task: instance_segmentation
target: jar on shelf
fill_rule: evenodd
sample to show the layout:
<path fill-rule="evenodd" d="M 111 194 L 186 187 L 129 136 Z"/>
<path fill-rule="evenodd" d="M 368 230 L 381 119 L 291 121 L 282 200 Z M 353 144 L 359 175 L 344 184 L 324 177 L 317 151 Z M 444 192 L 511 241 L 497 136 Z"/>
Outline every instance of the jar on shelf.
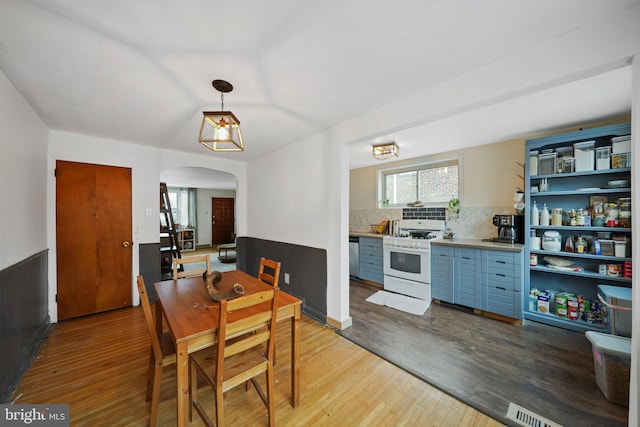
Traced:
<path fill-rule="evenodd" d="M 618 200 L 619 204 L 619 218 L 618 222 L 620 227 L 624 227 L 627 228 L 631 227 L 631 198 L 621 198 Z"/>
<path fill-rule="evenodd" d="M 606 218 L 604 205 L 604 201 L 595 201 L 593 205 L 593 218 L 592 225 L 596 227 L 604 227 L 606 223 Z"/>
<path fill-rule="evenodd" d="M 551 225 L 554 226 L 562 226 L 562 220 L 563 212 L 562 208 L 552 208 L 551 215 Z"/>
<path fill-rule="evenodd" d="M 549 251 L 561 251 L 561 236 L 559 232 L 550 230 L 544 232 L 542 239 L 542 249 Z"/>
<path fill-rule="evenodd" d="M 582 209 L 578 209 L 576 212 L 576 226 L 585 226 L 585 217 L 584 210 Z"/>
<path fill-rule="evenodd" d="M 538 174 L 538 157 L 539 153 L 536 149 L 536 151 L 530 151 L 529 164 L 529 172 L 530 176 L 533 176 Z"/>
<path fill-rule="evenodd" d="M 619 226 L 619 211 L 617 203 L 608 203 L 605 208 L 606 222 L 606 226 L 611 227 L 615 227 Z"/>

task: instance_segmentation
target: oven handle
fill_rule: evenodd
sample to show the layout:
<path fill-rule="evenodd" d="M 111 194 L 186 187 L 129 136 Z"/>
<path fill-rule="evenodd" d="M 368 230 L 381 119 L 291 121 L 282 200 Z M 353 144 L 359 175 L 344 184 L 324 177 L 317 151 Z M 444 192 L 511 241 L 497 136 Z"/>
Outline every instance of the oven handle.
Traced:
<path fill-rule="evenodd" d="M 422 255 L 423 254 L 429 255 L 430 254 L 430 250 L 429 249 L 421 248 L 411 248 L 392 246 L 383 246 L 383 252 L 386 254 L 393 252 L 403 253 L 416 254 Z"/>

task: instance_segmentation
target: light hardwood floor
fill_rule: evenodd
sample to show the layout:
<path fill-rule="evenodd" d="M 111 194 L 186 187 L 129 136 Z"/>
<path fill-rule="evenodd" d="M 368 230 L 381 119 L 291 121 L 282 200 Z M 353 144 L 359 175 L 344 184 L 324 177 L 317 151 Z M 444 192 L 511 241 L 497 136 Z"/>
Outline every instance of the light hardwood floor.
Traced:
<path fill-rule="evenodd" d="M 286 426 L 396 426 L 400 425 L 441 426 L 497 426 L 501 424 L 336 334 L 334 330 L 303 316 L 301 323 L 301 377 L 300 406 L 294 409 L 289 404 L 289 373 L 290 361 L 288 328 L 281 327 L 277 332 L 278 361 L 276 367 L 276 424 Z M 14 397 L 15 402 L 39 404 L 70 403 L 71 426 L 143 426 L 147 424 L 150 404 L 144 400 L 149 354 L 149 341 L 141 307 L 133 307 L 66 321 L 54 325 L 32 365 L 25 375 Z M 228 425 L 267 425 L 266 410 L 253 390 L 247 392 L 241 387 L 226 393 L 225 412 Z M 175 425 L 175 369 L 169 368 L 164 374 L 159 412 L 159 425 Z M 194 427 L 203 424 L 194 416 Z"/>

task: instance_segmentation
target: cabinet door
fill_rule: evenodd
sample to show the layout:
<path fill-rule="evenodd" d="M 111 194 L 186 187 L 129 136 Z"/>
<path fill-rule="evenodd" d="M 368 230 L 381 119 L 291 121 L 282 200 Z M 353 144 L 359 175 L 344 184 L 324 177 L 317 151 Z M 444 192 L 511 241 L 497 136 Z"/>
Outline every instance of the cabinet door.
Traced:
<path fill-rule="evenodd" d="M 456 248 L 454 269 L 457 273 L 454 288 L 454 303 L 474 308 L 481 308 L 481 299 L 480 292 L 482 279 L 481 258 L 481 249 L 465 248 Z"/>
<path fill-rule="evenodd" d="M 521 319 L 522 317 L 522 293 L 496 286 L 482 286 L 482 309 L 485 311 L 498 314 L 512 318 Z"/>
<path fill-rule="evenodd" d="M 431 244 L 431 294 L 432 298 L 451 303 L 454 303 L 454 248 L 445 246 L 435 245 Z"/>
<path fill-rule="evenodd" d="M 360 237 L 359 243 L 360 278 L 378 283 L 383 283 L 383 259 L 382 238 L 366 238 Z"/>

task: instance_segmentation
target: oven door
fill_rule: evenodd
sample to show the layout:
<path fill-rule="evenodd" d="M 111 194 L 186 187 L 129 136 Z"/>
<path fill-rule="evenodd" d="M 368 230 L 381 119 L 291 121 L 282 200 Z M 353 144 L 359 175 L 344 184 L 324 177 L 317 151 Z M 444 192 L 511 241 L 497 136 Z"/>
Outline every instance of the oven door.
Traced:
<path fill-rule="evenodd" d="M 426 249 L 403 248 L 388 246 L 383 248 L 383 270 L 385 276 L 391 276 L 423 283 L 430 283 L 430 251 Z"/>

